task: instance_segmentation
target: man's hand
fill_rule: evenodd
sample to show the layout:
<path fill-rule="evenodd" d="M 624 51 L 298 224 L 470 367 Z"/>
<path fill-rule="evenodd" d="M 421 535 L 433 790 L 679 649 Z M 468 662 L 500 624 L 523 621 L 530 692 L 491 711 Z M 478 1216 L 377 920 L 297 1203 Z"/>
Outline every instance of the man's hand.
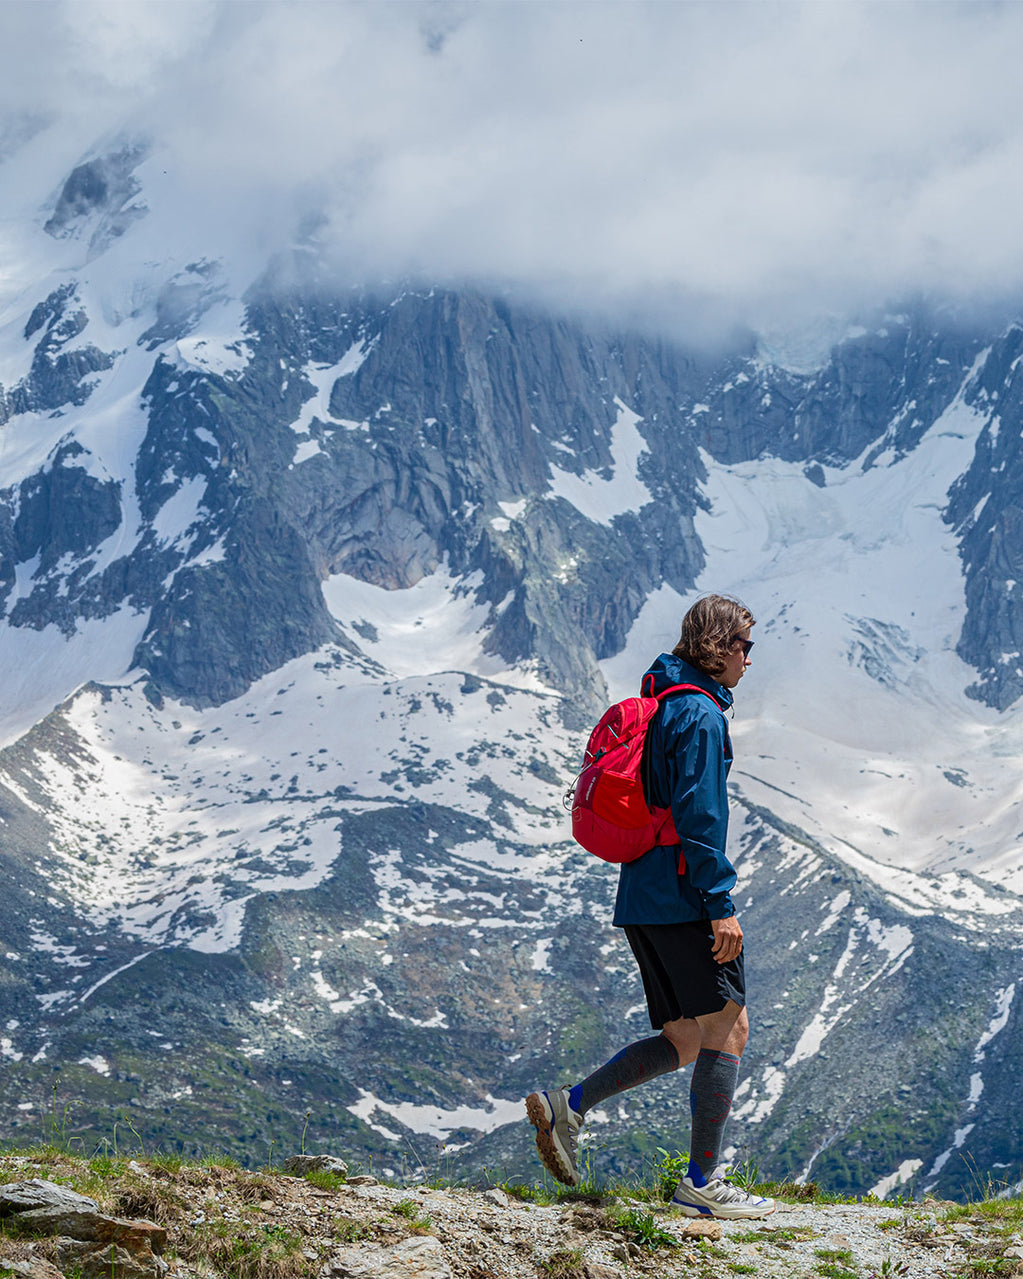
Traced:
<path fill-rule="evenodd" d="M 724 919 L 711 921 L 715 940 L 712 949 L 712 956 L 720 965 L 736 959 L 741 952 L 743 935 L 742 930 L 736 917 L 732 916 Z"/>

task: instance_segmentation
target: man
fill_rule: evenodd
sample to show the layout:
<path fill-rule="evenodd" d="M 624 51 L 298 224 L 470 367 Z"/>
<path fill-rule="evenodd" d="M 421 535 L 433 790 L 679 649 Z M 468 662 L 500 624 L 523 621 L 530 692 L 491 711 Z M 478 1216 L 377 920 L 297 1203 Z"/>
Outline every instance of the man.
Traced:
<path fill-rule="evenodd" d="M 623 928 L 640 970 L 655 1036 L 631 1044 L 575 1087 L 531 1093 L 525 1103 L 541 1159 L 553 1176 L 568 1185 L 578 1184 L 577 1135 L 588 1109 L 642 1082 L 695 1061 L 690 1086 L 692 1129 L 688 1168 L 671 1202 L 689 1216 L 760 1219 L 775 1210 L 774 1200 L 749 1194 L 728 1181 L 720 1164 L 725 1122 L 734 1096 L 740 1059 L 748 1038 L 742 933 L 730 894 L 737 877 L 725 854 L 728 816 L 726 780 L 733 756 L 724 712 L 732 706 L 732 692 L 750 665 L 752 613 L 736 599 L 710 594 L 694 603 L 684 618 L 680 640 L 671 654 L 662 654 L 642 679 L 642 693 L 648 697 L 678 684 L 694 684 L 705 692 L 672 694 L 664 698 L 648 732 L 643 759 L 643 789 L 650 808 L 670 808 L 678 843 L 658 846 L 621 868 L 613 924 Z"/>

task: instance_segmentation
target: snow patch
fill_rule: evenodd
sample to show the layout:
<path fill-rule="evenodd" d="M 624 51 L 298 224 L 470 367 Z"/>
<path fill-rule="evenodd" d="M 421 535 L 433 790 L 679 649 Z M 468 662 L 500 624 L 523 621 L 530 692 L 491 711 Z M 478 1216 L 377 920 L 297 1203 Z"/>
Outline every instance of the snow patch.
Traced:
<path fill-rule="evenodd" d="M 612 463 L 610 477 L 599 471 L 587 471 L 579 475 L 552 466 L 550 496 L 564 498 L 590 521 L 610 526 L 615 517 L 640 508 L 653 500 L 652 494 L 638 475 L 638 462 L 648 448 L 636 425 L 642 418 L 616 397 L 618 415 L 612 431 L 611 444 Z"/>
<path fill-rule="evenodd" d="M 433 1106 L 410 1103 L 390 1103 L 381 1100 L 359 1087 L 359 1100 L 345 1109 L 390 1140 L 401 1140 L 400 1136 L 372 1121 L 377 1114 L 389 1116 L 407 1129 L 445 1141 L 452 1133 L 465 1129 L 487 1133 L 507 1124 L 520 1121 L 522 1114 L 522 1099 L 507 1100 L 496 1099 L 487 1093 L 483 1107 L 463 1106 L 448 1110 Z"/>

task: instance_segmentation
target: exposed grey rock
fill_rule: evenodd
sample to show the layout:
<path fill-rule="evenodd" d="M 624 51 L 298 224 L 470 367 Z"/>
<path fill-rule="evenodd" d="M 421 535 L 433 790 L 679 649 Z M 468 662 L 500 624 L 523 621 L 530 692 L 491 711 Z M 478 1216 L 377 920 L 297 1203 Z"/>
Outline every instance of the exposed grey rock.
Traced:
<path fill-rule="evenodd" d="M 4 393 L 0 423 L 17 413 L 57 411 L 65 405 L 81 406 L 91 394 L 93 384 L 85 380 L 89 374 L 109 369 L 114 363 L 114 355 L 100 350 L 90 343 L 78 347 L 71 345 L 87 328 L 88 316 L 80 305 L 76 307 L 77 295 L 76 286 L 68 284 L 56 290 L 33 309 L 25 330 L 25 338 L 33 337 L 40 329 L 44 330 L 36 344 L 29 375 Z"/>
<path fill-rule="evenodd" d="M 0 1216 L 8 1216 L 43 1209 L 53 1209 L 65 1212 L 98 1212 L 98 1206 L 95 1201 L 66 1187 L 37 1178 L 25 1181 L 0 1184 Z"/>
<path fill-rule="evenodd" d="M 342 1177 L 347 1175 L 348 1167 L 344 1161 L 336 1157 L 323 1154 L 319 1155 L 298 1155 L 292 1156 L 285 1160 L 283 1164 L 284 1171 L 297 1176 L 302 1176 L 311 1171 L 323 1171 L 335 1174 Z"/>
<path fill-rule="evenodd" d="M 66 179 L 51 215 L 43 227 L 48 234 L 58 239 L 82 236 L 87 231 L 92 231 L 89 245 L 90 257 L 98 254 L 147 212 L 145 202 L 136 199 L 142 188 L 133 171 L 145 157 L 148 148 L 142 143 L 134 143 L 79 164 Z"/>
<path fill-rule="evenodd" d="M 136 1252 L 149 1250 L 162 1254 L 167 1242 L 167 1229 L 152 1222 L 112 1218 L 87 1207 L 52 1205 L 17 1212 L 19 1223 L 34 1231 L 44 1234 L 65 1236 L 77 1240 L 103 1244 L 115 1244 Z"/>
<path fill-rule="evenodd" d="M 1023 327 L 1017 325 L 993 345 L 964 398 L 988 420 L 979 438 L 971 466 L 952 487 L 946 518 L 959 535 L 966 582 L 967 613 L 957 649 L 960 656 L 979 671 L 978 682 L 967 692 L 1002 711 L 1023 695 L 1023 456 L 1019 447 L 1023 418 L 1023 374 L 1017 362 L 1023 351 Z"/>
<path fill-rule="evenodd" d="M 320 1273 L 331 1279 L 451 1279 L 452 1273 L 439 1240 L 425 1236 L 410 1238 L 390 1247 L 368 1244 L 349 1248 L 330 1260 Z"/>
<path fill-rule="evenodd" d="M 146 1251 L 137 1251 L 115 1244 L 95 1245 L 77 1240 L 60 1238 L 56 1242 L 56 1251 L 62 1269 L 80 1279 L 164 1279 L 170 1268 L 163 1258 Z"/>
<path fill-rule="evenodd" d="M 909 452 L 952 400 L 984 341 L 983 333 L 960 328 L 918 306 L 898 315 L 879 318 L 870 331 L 836 344 L 822 369 L 799 374 L 761 362 L 751 351 L 719 366 L 697 398 L 705 407 L 692 419 L 707 448 L 719 461 L 736 462 L 770 454 L 794 461 L 846 463 L 864 454 L 868 467 L 886 449 L 897 455 Z M 824 474 L 813 471 L 813 482 L 818 483 Z"/>
<path fill-rule="evenodd" d="M 206 310 L 224 297 L 224 289 L 217 263 L 202 260 L 190 264 L 161 289 L 156 305 L 157 314 L 155 323 L 139 338 L 139 344 L 147 344 L 151 351 L 167 340 L 180 338 L 190 332 Z"/>
<path fill-rule="evenodd" d="M 43 1257 L 34 1257 L 23 1259 L 17 1259 L 0 1255 L 0 1273 L 17 1277 L 17 1279 L 65 1279 L 64 1273 L 51 1262 Z"/>

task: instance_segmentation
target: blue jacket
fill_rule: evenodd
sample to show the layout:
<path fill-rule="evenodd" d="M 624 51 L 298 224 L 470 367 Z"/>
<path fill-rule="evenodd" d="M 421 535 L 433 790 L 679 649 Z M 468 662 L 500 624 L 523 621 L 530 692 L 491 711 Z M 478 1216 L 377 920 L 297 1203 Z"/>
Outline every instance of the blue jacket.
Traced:
<path fill-rule="evenodd" d="M 736 913 L 730 895 L 737 876 L 726 855 L 728 812 L 726 778 L 733 759 L 724 712 L 732 703 L 732 692 L 673 654 L 660 654 L 641 683 L 643 694 L 655 693 L 676 684 L 691 683 L 705 689 L 716 701 L 697 693 L 679 693 L 665 699 L 648 732 L 644 757 L 644 786 L 650 807 L 670 807 L 686 862 L 684 873 L 678 874 L 680 845 L 657 846 L 636 860 L 621 867 L 613 924 L 620 926 L 628 924 L 662 924 L 728 917 Z"/>

